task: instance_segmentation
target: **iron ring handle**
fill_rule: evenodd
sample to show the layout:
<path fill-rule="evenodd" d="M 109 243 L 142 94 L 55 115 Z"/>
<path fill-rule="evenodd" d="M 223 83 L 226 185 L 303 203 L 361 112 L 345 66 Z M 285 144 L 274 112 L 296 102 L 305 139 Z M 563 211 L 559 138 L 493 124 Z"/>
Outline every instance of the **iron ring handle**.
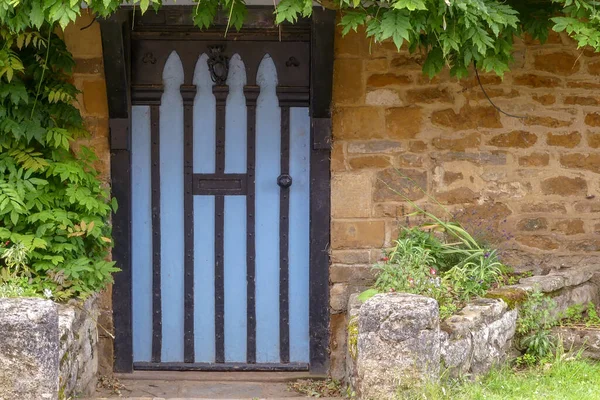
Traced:
<path fill-rule="evenodd" d="M 290 187 L 292 184 L 292 179 L 290 175 L 288 174 L 281 174 L 277 179 L 277 183 L 280 187 L 285 189 Z"/>

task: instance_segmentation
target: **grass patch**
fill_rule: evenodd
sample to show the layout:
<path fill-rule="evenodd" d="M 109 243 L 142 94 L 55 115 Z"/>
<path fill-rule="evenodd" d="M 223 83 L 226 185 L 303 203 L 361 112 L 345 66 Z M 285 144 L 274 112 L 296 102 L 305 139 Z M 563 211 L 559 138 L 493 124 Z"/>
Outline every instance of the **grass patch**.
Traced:
<path fill-rule="evenodd" d="M 310 397 L 322 398 L 323 397 L 342 397 L 343 393 L 343 389 L 341 384 L 339 381 L 332 379 L 301 379 L 289 383 L 287 388 L 291 391 L 294 391 L 305 396 Z"/>
<path fill-rule="evenodd" d="M 576 359 L 567 361 L 560 360 L 552 364 L 545 364 L 537 367 L 524 370 L 516 370 L 508 367 L 492 371 L 484 377 L 476 381 L 459 384 L 437 385 L 424 388 L 422 392 L 416 394 L 400 397 L 405 399 L 440 400 L 513 400 L 538 399 L 551 400 L 594 400 L 600 398 L 600 364 L 587 360 Z"/>

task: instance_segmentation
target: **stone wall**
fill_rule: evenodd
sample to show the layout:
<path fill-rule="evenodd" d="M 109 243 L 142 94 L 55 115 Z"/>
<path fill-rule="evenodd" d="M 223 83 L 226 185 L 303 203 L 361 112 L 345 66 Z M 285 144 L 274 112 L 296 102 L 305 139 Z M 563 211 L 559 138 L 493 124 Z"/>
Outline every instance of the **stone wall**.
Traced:
<path fill-rule="evenodd" d="M 59 366 L 58 347 L 58 339 L 59 335 L 57 306 L 50 300 L 0 298 L 0 400 L 27 399 L 53 400 L 58 399 Z"/>
<path fill-rule="evenodd" d="M 98 334 L 97 319 L 99 315 L 98 310 L 98 299 L 94 296 L 81 305 L 77 300 L 67 305 L 58 305 L 59 325 L 59 392 L 66 395 L 89 395 L 93 393 L 96 387 L 98 368 Z"/>
<path fill-rule="evenodd" d="M 64 40 L 76 63 L 73 76 L 73 83 L 81 91 L 76 105 L 84 118 L 85 126 L 91 134 L 89 139 L 79 141 L 76 145 L 85 145 L 93 149 L 98 157 L 95 167 L 100 172 L 102 181 L 110 183 L 110 157 L 108 119 L 108 105 L 104 73 L 102 44 L 99 24 L 87 10 L 82 10 L 82 14 L 75 23 L 68 26 L 64 33 Z M 100 339 L 99 345 L 100 351 L 100 373 L 104 374 L 112 372 L 113 360 L 113 344 L 112 339 L 108 332 L 113 332 L 111 286 L 99 296 L 99 306 L 100 312 L 99 323 L 107 329 L 99 331 Z"/>
<path fill-rule="evenodd" d="M 0 377 L 0 400 L 27 399 L 54 400 L 64 399 L 79 395 L 90 395 L 95 387 L 98 362 L 96 318 L 98 314 L 96 300 L 92 298 L 83 304 L 58 305 L 52 301 L 34 298 L 0 298 Z"/>
<path fill-rule="evenodd" d="M 499 299 L 479 299 L 469 304 L 458 313 L 440 324 L 438 305 L 434 299 L 422 296 L 400 293 L 396 294 L 378 294 L 361 305 L 352 300 L 349 307 L 359 307 L 354 313 L 357 319 L 356 341 L 355 348 L 347 354 L 347 381 L 360 399 L 397 399 L 399 392 L 415 391 L 428 382 L 440 380 L 441 376 L 452 377 L 478 376 L 487 373 L 493 366 L 503 363 L 510 350 L 516 326 L 517 310 L 509 310 L 506 303 Z"/>
<path fill-rule="evenodd" d="M 546 271 L 552 267 L 588 264 L 598 259 L 600 223 L 600 200 L 594 198 L 599 190 L 600 155 L 600 57 L 587 50 L 578 50 L 569 38 L 552 33 L 547 44 L 517 40 L 514 64 L 504 78 L 483 74 L 480 79 L 493 101 L 506 112 L 528 118 L 512 118 L 500 113 L 487 102 L 474 76 L 460 81 L 449 77 L 447 71 L 430 81 L 421 74 L 422 56 L 398 53 L 392 44 L 372 44 L 360 33 L 351 33 L 343 38 L 337 33 L 335 51 L 332 173 L 331 280 L 332 374 L 342 375 L 345 317 L 348 294 L 368 283 L 371 278 L 370 266 L 381 257 L 381 248 L 390 245 L 411 209 L 389 186 L 437 214 L 445 215 L 441 208 L 427 203 L 427 196 L 415 187 L 414 182 L 438 200 L 475 235 L 500 246 L 503 260 L 518 268 Z"/>
<path fill-rule="evenodd" d="M 500 365 L 509 359 L 520 354 L 513 345 L 519 306 L 533 290 L 540 290 L 556 302 L 556 307 L 549 311 L 556 317 L 574 304 L 585 305 L 589 302 L 596 304 L 600 301 L 600 266 L 581 266 L 583 267 L 552 271 L 548 274 L 521 279 L 519 284 L 503 287 L 489 293 L 492 298 L 479 298 L 473 300 L 455 314 L 440 322 L 437 301 L 423 296 L 400 293 L 377 295 L 362 304 L 357 298 L 357 293 L 349 296 L 348 311 L 348 326 L 345 333 L 348 344 L 345 351 L 344 379 L 362 399 L 379 399 L 394 398 L 397 391 L 417 389 L 420 383 L 441 378 L 475 377 L 485 374 L 494 366 Z M 600 357 L 600 335 L 584 330 L 558 328 L 554 331 L 561 335 L 566 349 L 584 349 L 584 356 Z"/>

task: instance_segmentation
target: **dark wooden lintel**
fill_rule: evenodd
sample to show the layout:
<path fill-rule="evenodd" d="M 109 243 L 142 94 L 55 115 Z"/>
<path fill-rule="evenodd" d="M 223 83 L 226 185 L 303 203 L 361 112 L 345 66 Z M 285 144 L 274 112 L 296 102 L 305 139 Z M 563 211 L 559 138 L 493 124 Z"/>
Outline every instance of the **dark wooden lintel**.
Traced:
<path fill-rule="evenodd" d="M 302 87 L 280 86 L 277 89 L 277 97 L 281 106 L 298 107 L 307 107 L 309 104 L 309 87 Z M 163 85 L 136 85 L 132 87 L 132 105 L 160 105 L 162 94 L 164 89 Z M 196 85 L 182 85 L 181 90 L 182 97 L 185 104 L 193 103 L 197 92 Z M 260 86 L 245 86 L 244 93 L 248 105 L 254 105 L 260 93 Z M 213 93 L 218 104 L 225 104 L 229 91 L 227 86 L 213 86 Z"/>

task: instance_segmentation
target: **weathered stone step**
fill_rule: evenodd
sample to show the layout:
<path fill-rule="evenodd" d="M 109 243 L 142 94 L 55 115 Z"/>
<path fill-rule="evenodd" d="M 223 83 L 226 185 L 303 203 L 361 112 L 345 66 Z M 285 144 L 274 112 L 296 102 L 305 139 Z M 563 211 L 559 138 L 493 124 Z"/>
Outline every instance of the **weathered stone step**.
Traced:
<path fill-rule="evenodd" d="M 187 398 L 180 398 L 148 397 L 118 397 L 118 398 L 122 400 L 202 400 L 213 399 L 204 397 L 200 398 L 197 397 L 193 398 L 185 397 Z M 306 400 L 308 397 L 285 397 L 253 398 L 246 397 L 244 398 L 237 398 L 223 399 L 219 398 L 219 400 L 283 400 Z M 113 400 L 117 397 L 112 397 L 110 398 L 99 398 L 79 399 L 82 400 Z M 321 400 L 338 400 L 341 398 L 323 398 L 322 396 Z"/>
<path fill-rule="evenodd" d="M 185 373 L 155 372 L 135 372 L 134 374 L 120 375 L 118 385 L 109 389 L 97 389 L 95 396 L 87 400 L 115 399 L 115 398 L 135 400 L 178 400 L 209 399 L 285 399 L 307 399 L 289 387 L 290 382 L 302 378 L 306 379 L 307 373 L 217 373 L 195 372 Z M 237 381 L 232 379 L 237 377 Z"/>

